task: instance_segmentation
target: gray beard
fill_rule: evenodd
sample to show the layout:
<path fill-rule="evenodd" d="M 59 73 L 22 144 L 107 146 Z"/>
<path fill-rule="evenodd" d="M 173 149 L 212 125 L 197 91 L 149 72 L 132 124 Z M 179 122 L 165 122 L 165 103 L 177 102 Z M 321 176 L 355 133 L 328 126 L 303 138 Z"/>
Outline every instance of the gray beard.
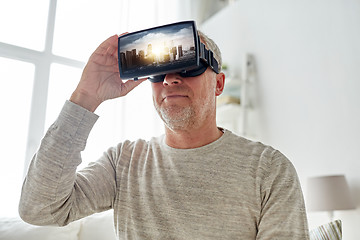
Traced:
<path fill-rule="evenodd" d="M 190 106 L 186 107 L 171 106 L 168 108 L 160 108 L 156 107 L 156 109 L 160 117 L 168 128 L 174 130 L 185 130 L 189 128 L 191 126 L 195 124 L 195 113 L 194 109 Z"/>

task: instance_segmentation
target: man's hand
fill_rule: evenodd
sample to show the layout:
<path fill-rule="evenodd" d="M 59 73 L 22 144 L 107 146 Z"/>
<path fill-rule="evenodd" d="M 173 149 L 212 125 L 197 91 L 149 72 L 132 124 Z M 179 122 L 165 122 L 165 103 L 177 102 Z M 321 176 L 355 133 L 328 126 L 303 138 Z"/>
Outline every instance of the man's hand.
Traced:
<path fill-rule="evenodd" d="M 119 97 L 124 96 L 146 79 L 141 79 L 136 81 L 130 80 L 123 82 L 120 78 L 118 66 L 118 55 L 117 51 L 118 47 L 118 36 L 114 35 L 103 42 L 90 57 L 87 64 L 84 69 L 79 84 L 69 100 L 93 112 L 103 101 Z"/>

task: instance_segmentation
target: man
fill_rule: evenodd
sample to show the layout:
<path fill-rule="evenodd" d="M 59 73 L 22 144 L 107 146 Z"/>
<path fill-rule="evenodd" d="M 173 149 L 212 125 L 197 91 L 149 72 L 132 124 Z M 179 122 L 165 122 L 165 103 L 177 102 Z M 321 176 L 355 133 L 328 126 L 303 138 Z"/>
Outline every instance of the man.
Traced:
<path fill-rule="evenodd" d="M 126 141 L 110 149 L 96 162 L 77 172 L 76 168 L 81 162 L 80 152 L 85 148 L 86 140 L 97 118 L 93 112 L 103 101 L 124 96 L 144 80 L 123 82 L 119 77 L 117 58 L 117 36 L 115 35 L 103 42 L 91 56 L 84 70 L 80 81 L 70 100 L 66 102 L 57 120 L 50 128 L 42 141 L 40 148 L 33 160 L 23 186 L 19 210 L 21 217 L 27 222 L 39 225 L 56 224 L 61 226 L 94 213 L 114 208 L 114 225 L 119 239 L 304 239 L 308 239 L 307 230 L 307 222 L 302 193 L 295 169 L 286 157 L 273 148 L 237 136 L 225 129 L 218 128 L 216 124 L 216 99 L 223 91 L 225 77 L 223 73 L 216 73 L 208 67 L 205 72 L 195 77 L 183 77 L 176 73 L 167 74 L 162 82 L 152 83 L 154 105 L 165 125 L 165 135 L 148 141 L 140 140 L 133 142 Z M 221 67 L 221 56 L 216 44 L 200 32 L 201 41 L 212 51 Z"/>

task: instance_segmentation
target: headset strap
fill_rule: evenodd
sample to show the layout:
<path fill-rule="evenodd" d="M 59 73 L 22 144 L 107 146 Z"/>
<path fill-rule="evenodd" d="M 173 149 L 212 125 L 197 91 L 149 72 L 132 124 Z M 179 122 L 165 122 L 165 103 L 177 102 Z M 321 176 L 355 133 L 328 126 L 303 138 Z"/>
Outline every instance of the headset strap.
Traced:
<path fill-rule="evenodd" d="M 217 60 L 214 57 L 214 55 L 212 51 L 207 49 L 206 48 L 204 43 L 200 42 L 200 50 L 199 52 L 200 56 L 200 60 L 201 60 L 207 64 L 214 72 L 219 73 L 219 68 Z"/>

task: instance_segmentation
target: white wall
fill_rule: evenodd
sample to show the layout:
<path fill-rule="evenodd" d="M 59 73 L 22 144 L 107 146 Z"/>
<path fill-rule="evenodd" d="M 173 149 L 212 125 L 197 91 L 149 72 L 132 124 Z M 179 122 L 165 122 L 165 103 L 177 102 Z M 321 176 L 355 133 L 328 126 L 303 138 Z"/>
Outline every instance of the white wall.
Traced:
<path fill-rule="evenodd" d="M 280 149 L 295 164 L 306 195 L 306 178 L 310 176 L 338 174 L 345 174 L 348 181 L 358 210 L 336 212 L 334 217 L 342 219 L 344 240 L 359 239 L 360 234 L 355 233 L 360 225 L 360 78 L 360 0 L 304 0 L 300 1 L 278 0 L 269 1 L 265 0 L 238 0 L 201 25 L 201 29 L 216 41 L 222 50 L 224 60 L 233 70 L 241 71 L 242 60 L 245 53 L 252 53 L 256 59 L 257 77 L 252 89 L 256 94 L 251 97 L 254 105 L 249 131 L 251 137 Z M 309 213 L 309 224 L 310 228 L 328 221 L 326 213 Z"/>

